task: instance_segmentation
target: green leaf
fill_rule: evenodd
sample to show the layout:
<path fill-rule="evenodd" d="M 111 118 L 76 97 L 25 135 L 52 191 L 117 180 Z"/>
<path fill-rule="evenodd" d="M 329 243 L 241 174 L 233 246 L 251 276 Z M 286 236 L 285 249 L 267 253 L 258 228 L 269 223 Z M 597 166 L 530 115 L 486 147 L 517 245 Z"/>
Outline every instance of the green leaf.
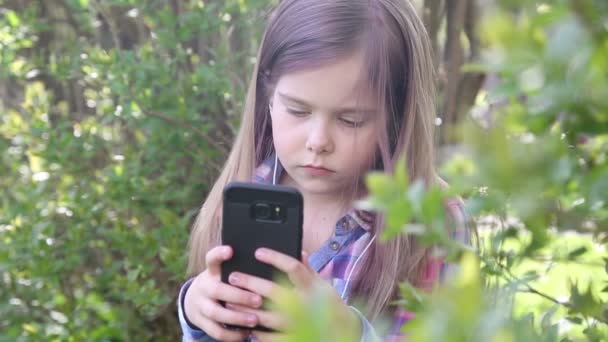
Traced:
<path fill-rule="evenodd" d="M 571 317 L 566 317 L 567 320 L 574 324 L 578 324 L 579 325 L 583 323 L 583 320 L 579 317 L 573 316 Z"/>
<path fill-rule="evenodd" d="M 397 302 L 397 304 L 411 312 L 415 313 L 421 311 L 429 305 L 428 300 L 429 302 L 428 295 L 412 286 L 409 282 L 404 282 L 399 284 L 400 298 Z"/>
<path fill-rule="evenodd" d="M 395 167 L 394 175 L 394 179 L 396 183 L 396 187 L 397 186 L 404 191 L 406 190 L 409 182 L 409 178 L 407 170 L 407 163 L 405 158 L 401 158 L 397 163 Z"/>
<path fill-rule="evenodd" d="M 401 233 L 404 226 L 407 223 L 411 220 L 412 209 L 409 203 L 403 199 L 399 199 L 389 204 L 385 212 L 386 228 L 382 235 L 382 240 L 386 241 L 392 238 Z"/>
<path fill-rule="evenodd" d="M 572 305 L 569 310 L 569 314 L 576 314 L 578 313 L 588 317 L 601 317 L 603 312 L 603 308 L 601 303 L 594 295 L 592 291 L 592 287 L 590 282 L 585 291 L 580 291 L 575 283 L 570 286 L 570 301 Z"/>
<path fill-rule="evenodd" d="M 435 222 L 444 222 L 444 215 L 445 211 L 443 203 L 443 193 L 441 189 L 437 187 L 433 187 L 424 194 L 422 201 L 421 210 L 421 216 L 422 222 L 426 224 L 431 225 Z"/>
<path fill-rule="evenodd" d="M 396 188 L 394 183 L 390 177 L 383 173 L 377 172 L 368 174 L 366 178 L 366 183 L 372 197 L 378 199 L 380 203 L 387 204 L 390 200 L 394 198 L 395 192 L 399 190 Z"/>
<path fill-rule="evenodd" d="M 5 15 L 8 22 L 11 27 L 16 28 L 20 25 L 21 22 L 18 16 L 14 11 L 10 10 L 8 10 Z"/>
<path fill-rule="evenodd" d="M 133 269 L 128 271 L 127 275 L 127 279 L 131 282 L 135 281 L 138 278 L 141 271 L 142 270 L 141 267 L 137 267 L 139 268 Z"/>
<path fill-rule="evenodd" d="M 580 256 L 584 254 L 588 251 L 587 247 L 583 246 L 581 246 L 573 251 L 569 252 L 567 258 L 571 260 L 575 259 Z"/>
<path fill-rule="evenodd" d="M 425 183 L 421 180 L 416 180 L 407 190 L 407 197 L 411 202 L 414 209 L 417 214 L 420 213 L 422 206 L 425 193 Z"/>

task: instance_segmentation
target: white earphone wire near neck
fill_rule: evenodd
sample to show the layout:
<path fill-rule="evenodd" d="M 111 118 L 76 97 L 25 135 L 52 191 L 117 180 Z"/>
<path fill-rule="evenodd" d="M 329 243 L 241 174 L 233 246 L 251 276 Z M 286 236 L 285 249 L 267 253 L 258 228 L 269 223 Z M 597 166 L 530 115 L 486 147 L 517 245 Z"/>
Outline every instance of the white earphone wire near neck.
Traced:
<path fill-rule="evenodd" d="M 356 269 L 357 265 L 374 241 L 376 237 L 374 234 L 360 255 L 358 256 L 350 270 L 348 274 L 347 279 L 342 292 L 341 296 L 340 296 L 342 300 L 346 301 L 345 295 L 346 295 L 350 281 L 355 269 Z"/>
<path fill-rule="evenodd" d="M 278 161 L 278 156 L 275 151 L 275 158 L 274 165 L 273 176 L 272 185 L 276 185 L 276 184 L 277 178 L 276 180 L 277 175 Z"/>
<path fill-rule="evenodd" d="M 369 242 L 355 261 L 348 274 L 346 282 L 343 290 L 341 296 L 342 300 L 346 300 L 345 296 L 347 292 L 350 281 L 358 264 L 367 251 L 375 240 L 377 235 L 373 235 Z M 272 184 L 275 185 L 277 184 L 278 157 L 275 151 L 275 157 L 273 169 L 273 173 Z"/>

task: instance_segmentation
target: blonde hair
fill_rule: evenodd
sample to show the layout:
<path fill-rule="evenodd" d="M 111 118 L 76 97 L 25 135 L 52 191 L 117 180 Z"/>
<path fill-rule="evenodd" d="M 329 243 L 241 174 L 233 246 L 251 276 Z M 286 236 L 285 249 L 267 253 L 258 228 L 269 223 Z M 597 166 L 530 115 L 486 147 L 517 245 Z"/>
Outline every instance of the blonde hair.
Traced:
<path fill-rule="evenodd" d="M 195 221 L 189 243 L 188 277 L 193 277 L 205 269 L 205 253 L 220 242 L 222 191 L 227 183 L 234 180 L 246 181 L 251 179 L 255 167 L 273 153 L 272 129 L 270 124 L 268 106 L 273 89 L 281 75 L 298 70 L 329 64 L 362 48 L 365 60 L 367 81 L 376 94 L 381 121 L 386 128 L 379 138 L 375 168 L 392 172 L 396 162 L 405 155 L 410 179 L 422 179 L 429 185 L 438 181 L 434 168 L 434 72 L 430 45 L 426 31 L 412 4 L 403 0 L 283 0 L 272 13 L 262 39 L 246 99 L 240 129 L 222 172 L 212 188 Z M 428 252 L 419 246 L 411 236 L 402 235 L 386 243 L 373 244 L 359 267 L 366 270 L 354 282 L 353 295 L 366 299 L 368 316 L 373 320 L 386 310 L 397 296 L 397 284 L 402 281 L 408 281 L 415 285 L 419 283 Z M 383 227 L 382 216 L 376 215 L 374 233 L 381 233 Z"/>

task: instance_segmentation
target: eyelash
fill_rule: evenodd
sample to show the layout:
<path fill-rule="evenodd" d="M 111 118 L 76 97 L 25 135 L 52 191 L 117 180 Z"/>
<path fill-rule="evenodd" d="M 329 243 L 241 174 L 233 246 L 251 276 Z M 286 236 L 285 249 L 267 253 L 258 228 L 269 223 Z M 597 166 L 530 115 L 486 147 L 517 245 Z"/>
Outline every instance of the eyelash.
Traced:
<path fill-rule="evenodd" d="M 349 120 L 343 119 L 339 119 L 342 123 L 349 127 L 356 128 L 361 126 L 362 124 L 362 122 L 351 121 Z"/>
<path fill-rule="evenodd" d="M 339 121 L 341 122 L 348 127 L 355 128 L 360 127 L 363 123 L 364 122 L 360 122 L 352 121 L 340 118 Z M 304 111 L 299 111 L 287 108 L 287 112 L 295 116 L 301 117 L 309 113 Z"/>
<path fill-rule="evenodd" d="M 300 111 L 289 109 L 287 109 L 287 112 L 293 115 L 298 116 L 302 116 L 306 114 L 308 114 L 309 113 L 304 111 Z"/>

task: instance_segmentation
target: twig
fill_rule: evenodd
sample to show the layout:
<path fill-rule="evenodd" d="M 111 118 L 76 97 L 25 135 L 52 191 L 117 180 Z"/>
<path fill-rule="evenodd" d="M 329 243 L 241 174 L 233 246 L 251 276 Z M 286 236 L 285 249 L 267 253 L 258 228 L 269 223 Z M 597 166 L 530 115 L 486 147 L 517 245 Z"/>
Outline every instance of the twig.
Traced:
<path fill-rule="evenodd" d="M 556 304 L 562 305 L 568 308 L 570 308 L 573 306 L 568 302 L 562 302 L 553 297 L 550 296 L 539 291 L 527 284 L 524 284 L 526 288 L 525 292 L 532 293 L 540 296 Z"/>
<path fill-rule="evenodd" d="M 227 153 L 226 148 L 214 141 L 211 137 L 200 130 L 193 125 L 174 118 L 166 115 L 162 113 L 142 108 L 142 112 L 147 115 L 153 117 L 157 118 L 170 123 L 185 129 L 191 131 L 201 138 L 207 143 L 222 153 Z"/>
<path fill-rule="evenodd" d="M 561 305 L 567 308 L 573 308 L 573 304 L 569 302 L 562 302 L 551 296 L 541 292 L 530 285 L 524 282 L 525 290 L 524 292 L 526 292 L 535 294 L 552 302 L 556 304 Z M 499 263 L 496 264 L 504 271 L 503 276 L 506 280 L 511 281 L 515 281 L 520 280 L 516 276 L 512 274 L 512 272 L 503 265 Z M 599 316 L 592 316 L 592 318 L 603 323 L 608 323 L 608 321 L 606 318 Z M 586 317 L 585 315 L 582 316 Z"/>
<path fill-rule="evenodd" d="M 113 41 L 114 46 L 117 50 L 121 50 L 121 45 L 120 40 L 118 36 L 118 30 L 114 21 L 110 14 L 107 13 L 103 7 L 103 5 L 99 4 L 94 0 L 91 4 L 94 9 L 98 11 L 98 12 L 106 23 L 107 23 L 109 31 Z"/>
<path fill-rule="evenodd" d="M 192 132 L 204 140 L 208 144 L 223 154 L 227 154 L 228 150 L 223 146 L 210 137 L 209 135 L 197 128 L 194 124 L 182 121 L 162 113 L 148 109 L 147 109 L 135 100 L 132 100 L 137 103 L 137 104 L 144 114 L 173 124 L 184 129 Z M 130 84 L 128 84 L 128 89 L 129 95 L 131 99 L 136 99 L 131 89 Z M 219 167 L 216 168 L 219 170 Z"/>
<path fill-rule="evenodd" d="M 567 307 L 571 307 L 571 304 L 567 302 L 561 302 L 555 298 L 543 293 L 542 293 L 526 283 L 527 284 L 523 284 L 526 288 L 526 292 L 533 293 L 538 295 L 557 304 L 559 304 Z M 500 263 L 496 263 L 497 266 L 501 268 L 504 272 L 502 275 L 503 278 L 508 281 L 518 281 L 519 279 L 504 265 Z"/>

